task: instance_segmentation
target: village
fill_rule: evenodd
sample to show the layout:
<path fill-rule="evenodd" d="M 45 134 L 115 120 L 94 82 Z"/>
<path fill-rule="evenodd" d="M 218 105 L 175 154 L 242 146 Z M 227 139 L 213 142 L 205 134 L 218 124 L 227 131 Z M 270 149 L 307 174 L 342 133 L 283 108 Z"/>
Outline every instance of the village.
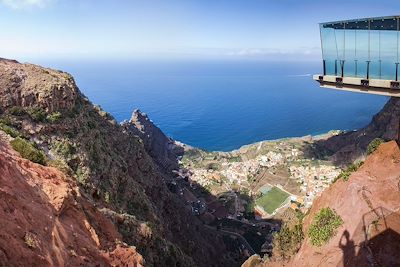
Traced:
<path fill-rule="evenodd" d="M 262 254 L 271 253 L 271 242 L 273 233 L 279 230 L 280 225 L 275 218 L 288 211 L 306 213 L 311 206 L 314 199 L 322 193 L 342 171 L 328 161 L 323 161 L 307 158 L 302 151 L 303 139 L 289 139 L 272 142 L 263 142 L 242 148 L 232 152 L 207 152 L 199 150 L 192 151 L 181 159 L 181 169 L 176 172 L 176 179 L 169 184 L 170 189 L 181 197 L 187 205 L 187 208 L 205 224 L 216 229 L 233 233 L 231 238 L 239 238 L 244 249 L 241 253 L 255 252 Z M 246 246 L 246 241 L 249 237 L 253 244 L 259 244 L 255 247 Z"/>
<path fill-rule="evenodd" d="M 291 199 L 286 206 L 290 206 L 294 209 L 299 209 L 304 213 L 312 204 L 313 200 L 323 192 L 333 181 L 340 174 L 341 169 L 326 161 L 314 160 L 305 158 L 301 150 L 296 146 L 299 144 L 293 144 L 283 141 L 278 143 L 277 148 L 273 151 L 262 152 L 253 158 L 240 160 L 237 155 L 219 158 L 213 154 L 213 160 L 209 161 L 206 155 L 203 159 L 203 165 L 196 167 L 187 163 L 182 165 L 189 171 L 188 179 L 192 182 L 196 183 L 210 191 L 214 195 L 218 195 L 227 192 L 243 192 L 254 199 L 264 194 L 259 190 L 266 186 L 272 187 L 276 186 L 287 193 Z M 263 214 L 263 218 L 270 217 L 276 213 L 271 214 Z M 294 201 L 296 205 L 291 205 Z"/>

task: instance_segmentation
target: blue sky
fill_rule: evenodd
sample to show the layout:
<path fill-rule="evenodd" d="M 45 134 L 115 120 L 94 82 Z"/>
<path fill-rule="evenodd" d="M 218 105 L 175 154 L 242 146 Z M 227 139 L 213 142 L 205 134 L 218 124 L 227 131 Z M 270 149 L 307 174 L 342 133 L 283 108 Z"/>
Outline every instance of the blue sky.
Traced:
<path fill-rule="evenodd" d="M 373 16 L 379 16 L 400 14 L 400 2 L 382 0 L 334 1 L 284 0 L 162 0 L 156 1 L 144 0 L 0 0 L 0 57 L 23 59 L 38 58 L 179 58 L 251 58 L 273 60 L 287 60 L 306 59 L 315 60 L 320 59 L 318 22 Z"/>

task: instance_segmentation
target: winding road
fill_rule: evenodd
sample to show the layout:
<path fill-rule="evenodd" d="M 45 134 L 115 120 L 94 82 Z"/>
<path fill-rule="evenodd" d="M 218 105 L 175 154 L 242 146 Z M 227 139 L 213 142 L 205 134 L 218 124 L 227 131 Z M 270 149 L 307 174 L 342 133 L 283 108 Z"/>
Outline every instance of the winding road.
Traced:
<path fill-rule="evenodd" d="M 221 230 L 216 229 L 213 227 L 206 225 L 204 226 L 209 229 L 217 232 L 222 233 L 229 235 L 233 235 L 237 237 L 247 249 L 249 251 L 250 255 L 252 255 L 256 254 L 256 253 L 249 243 L 247 241 L 243 236 L 237 233 L 224 230 L 220 229 Z"/>

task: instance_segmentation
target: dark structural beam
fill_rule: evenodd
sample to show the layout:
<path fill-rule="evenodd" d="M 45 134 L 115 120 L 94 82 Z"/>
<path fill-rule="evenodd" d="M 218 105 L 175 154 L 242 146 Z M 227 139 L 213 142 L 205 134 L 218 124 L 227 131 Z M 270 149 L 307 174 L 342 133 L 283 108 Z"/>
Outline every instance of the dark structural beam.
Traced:
<path fill-rule="evenodd" d="M 375 18 L 365 19 L 349 20 L 332 22 L 322 23 L 321 24 L 323 28 L 343 29 L 366 30 L 390 30 L 397 31 L 397 19 L 400 17 L 394 16 L 392 17 L 387 17 Z"/>

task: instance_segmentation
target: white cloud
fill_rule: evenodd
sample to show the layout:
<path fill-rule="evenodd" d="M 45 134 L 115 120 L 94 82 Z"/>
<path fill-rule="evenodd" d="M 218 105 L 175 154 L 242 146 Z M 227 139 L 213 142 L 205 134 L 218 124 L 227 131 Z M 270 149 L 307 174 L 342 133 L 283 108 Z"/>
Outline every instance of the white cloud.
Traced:
<path fill-rule="evenodd" d="M 36 7 L 43 8 L 47 6 L 49 4 L 55 1 L 56 0 L 1 0 L 1 3 L 4 5 L 9 7 L 13 9 L 22 9 L 30 7 Z"/>
<path fill-rule="evenodd" d="M 317 47 L 302 47 L 300 48 L 293 49 L 289 48 L 256 48 L 238 49 L 234 49 L 226 53 L 228 54 L 225 54 L 229 56 L 250 57 L 261 57 L 282 56 L 305 55 L 310 55 L 319 54 L 321 50 Z"/>
<path fill-rule="evenodd" d="M 236 52 L 236 55 L 243 56 L 251 56 L 264 55 L 271 52 L 261 49 L 243 49 Z"/>

